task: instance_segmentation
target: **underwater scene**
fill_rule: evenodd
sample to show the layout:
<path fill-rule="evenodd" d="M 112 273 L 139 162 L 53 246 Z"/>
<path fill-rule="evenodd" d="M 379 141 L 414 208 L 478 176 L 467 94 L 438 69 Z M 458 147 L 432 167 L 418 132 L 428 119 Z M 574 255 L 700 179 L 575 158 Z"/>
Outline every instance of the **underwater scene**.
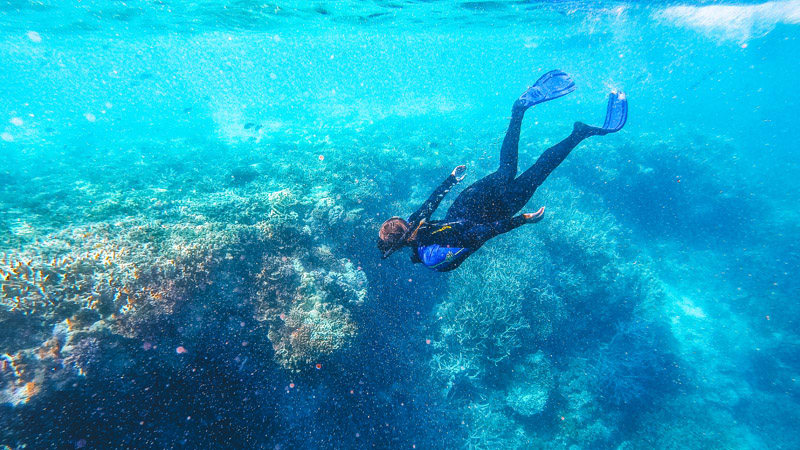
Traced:
<path fill-rule="evenodd" d="M 800 449 L 800 143 L 800 1 L 670 1 L 394 0 L 284 1 L 212 0 L 0 0 L 0 449 L 97 448 L 722 449 Z"/>

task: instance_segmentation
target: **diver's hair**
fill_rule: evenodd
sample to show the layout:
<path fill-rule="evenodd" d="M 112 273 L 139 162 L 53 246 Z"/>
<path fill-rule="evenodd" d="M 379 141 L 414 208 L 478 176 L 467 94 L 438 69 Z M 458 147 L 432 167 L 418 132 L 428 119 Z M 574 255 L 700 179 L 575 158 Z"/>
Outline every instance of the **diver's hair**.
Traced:
<path fill-rule="evenodd" d="M 386 242 L 398 242 L 405 236 L 409 229 L 409 224 L 401 218 L 397 217 L 393 217 L 385 221 L 381 226 L 379 233 L 379 240 Z"/>

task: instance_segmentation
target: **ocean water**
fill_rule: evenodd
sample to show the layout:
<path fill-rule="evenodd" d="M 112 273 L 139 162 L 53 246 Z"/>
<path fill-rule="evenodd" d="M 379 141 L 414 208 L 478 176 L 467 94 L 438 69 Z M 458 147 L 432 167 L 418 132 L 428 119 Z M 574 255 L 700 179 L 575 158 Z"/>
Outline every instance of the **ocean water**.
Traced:
<path fill-rule="evenodd" d="M 800 176 L 798 112 L 800 108 L 800 1 L 741 2 L 413 1 L 105 1 L 1 0 L 0 13 L 0 448 L 341 448 L 800 449 L 800 281 Z M 438 273 L 411 263 L 406 252 L 381 261 L 374 241 L 384 219 L 413 212 L 455 165 L 466 164 L 467 176 L 433 216 L 439 218 L 462 188 L 495 170 L 512 102 L 542 74 L 554 67 L 568 72 L 579 87 L 573 94 L 527 111 L 520 146 L 521 169 L 569 133 L 575 120 L 601 124 L 609 90 L 626 91 L 630 118 L 622 132 L 584 141 L 537 191 L 526 210 L 548 207 L 543 221 L 494 238 L 454 272 Z"/>

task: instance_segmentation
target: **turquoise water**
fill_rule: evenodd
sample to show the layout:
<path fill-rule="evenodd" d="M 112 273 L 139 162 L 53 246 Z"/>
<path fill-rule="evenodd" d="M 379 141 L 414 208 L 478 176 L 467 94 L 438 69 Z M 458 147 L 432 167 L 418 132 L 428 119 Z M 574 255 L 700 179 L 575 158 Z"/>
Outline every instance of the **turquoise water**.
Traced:
<path fill-rule="evenodd" d="M 194 1 L 70 2 L 11 0 L 0 6 L 0 448 L 675 448 L 799 448 L 800 390 L 798 191 L 800 1 L 755 2 L 387 1 L 298 2 Z M 382 261 L 374 245 L 378 227 L 389 216 L 411 214 L 456 164 L 467 164 L 467 177 L 443 203 L 439 218 L 462 188 L 495 170 L 512 102 L 543 73 L 555 67 L 569 73 L 579 88 L 571 95 L 527 111 L 520 146 L 521 169 L 569 133 L 575 120 L 601 124 L 608 91 L 619 88 L 629 95 L 629 121 L 621 132 L 583 142 L 534 195 L 526 210 L 548 207 L 544 221 L 495 238 L 452 273 L 434 273 L 398 254 Z"/>

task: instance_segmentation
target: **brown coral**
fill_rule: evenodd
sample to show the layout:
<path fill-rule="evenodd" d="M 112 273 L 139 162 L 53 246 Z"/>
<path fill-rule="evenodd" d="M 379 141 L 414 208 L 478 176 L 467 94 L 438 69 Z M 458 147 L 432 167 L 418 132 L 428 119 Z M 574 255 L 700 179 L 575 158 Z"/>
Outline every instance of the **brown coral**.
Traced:
<path fill-rule="evenodd" d="M 348 260 L 335 260 L 326 249 L 320 249 L 316 255 L 334 260 L 335 264 L 326 265 L 324 269 L 309 270 L 301 259 L 285 257 L 280 258 L 270 257 L 265 258 L 262 270 L 257 277 L 260 288 L 255 294 L 257 308 L 257 319 L 269 325 L 268 336 L 273 345 L 277 362 L 289 369 L 298 370 L 332 354 L 347 345 L 356 332 L 355 324 L 345 306 L 356 306 L 361 304 L 366 296 L 364 273 L 356 270 Z"/>

